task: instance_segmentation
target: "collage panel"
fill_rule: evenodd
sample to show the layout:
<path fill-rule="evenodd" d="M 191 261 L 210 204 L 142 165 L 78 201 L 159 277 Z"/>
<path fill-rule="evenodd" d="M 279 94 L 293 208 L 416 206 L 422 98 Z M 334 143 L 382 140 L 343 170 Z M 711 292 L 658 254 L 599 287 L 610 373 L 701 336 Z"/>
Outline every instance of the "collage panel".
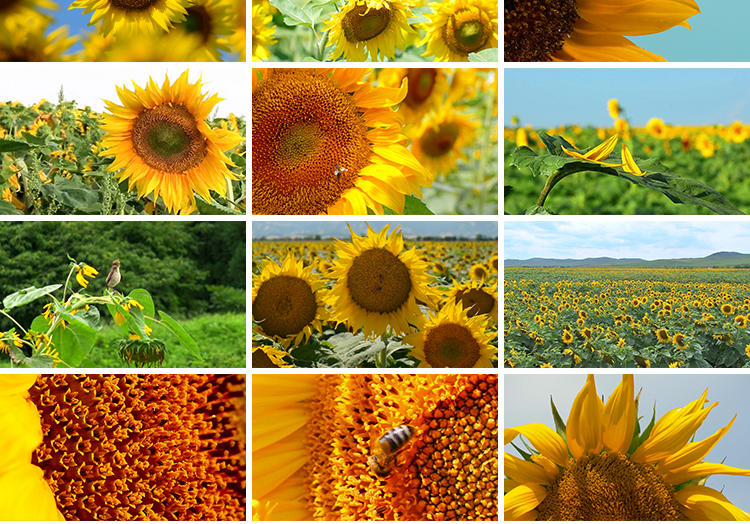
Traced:
<path fill-rule="evenodd" d="M 496 215 L 498 211 L 498 70 L 494 68 L 387 68 L 377 69 L 347 68 L 324 69 L 314 68 L 255 68 L 252 75 L 253 133 L 252 182 L 254 215 L 356 215 L 379 214 L 439 215 Z"/>
<path fill-rule="evenodd" d="M 252 263 L 253 367 L 304 368 L 497 368 L 498 270 L 498 222 L 444 221 L 373 222 L 351 221 L 254 221 L 252 228 Z"/>
<path fill-rule="evenodd" d="M 259 520 L 293 521 L 308 520 L 402 521 L 453 520 L 498 521 L 498 374 L 286 374 L 256 374 L 252 375 L 253 417 L 253 511 Z"/>
<path fill-rule="evenodd" d="M 0 374 L 0 441 L 4 450 L 0 459 L 1 511 L 5 520 L 37 521 L 77 520 L 90 521 L 171 520 L 246 521 L 246 375 L 176 374 Z"/>
<path fill-rule="evenodd" d="M 713 374 L 704 370 L 691 374 L 684 373 L 619 375 L 609 374 L 512 373 L 504 376 L 505 402 L 505 520 L 603 521 L 722 520 L 744 520 L 750 461 L 744 438 L 750 428 L 750 413 L 743 396 L 736 393 L 750 388 L 750 377 L 746 374 Z"/>
<path fill-rule="evenodd" d="M 0 262 L 0 293 L 4 310 L 0 320 L 0 368 L 80 368 L 98 369 L 121 368 L 246 368 L 246 223 L 237 221 L 197 222 L 68 221 L 62 222 L 14 221 L 0 223 L 0 244 L 5 245 Z"/>

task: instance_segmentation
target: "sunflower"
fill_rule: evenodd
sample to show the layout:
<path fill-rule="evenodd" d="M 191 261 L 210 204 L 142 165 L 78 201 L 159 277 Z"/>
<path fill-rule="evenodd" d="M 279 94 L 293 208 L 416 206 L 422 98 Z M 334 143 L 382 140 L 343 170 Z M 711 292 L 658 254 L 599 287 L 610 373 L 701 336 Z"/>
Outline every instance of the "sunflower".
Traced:
<path fill-rule="evenodd" d="M 81 287 L 86 288 L 89 282 L 86 278 L 94 278 L 98 275 L 98 271 L 94 268 L 85 264 L 86 263 L 82 263 L 76 267 L 76 279 Z"/>
<path fill-rule="evenodd" d="M 484 263 L 478 262 L 480 263 L 473 264 L 468 273 L 468 276 L 473 280 L 483 282 L 489 279 L 490 273 L 488 269 Z"/>
<path fill-rule="evenodd" d="M 657 330 L 656 335 L 657 338 L 660 342 L 667 343 L 671 342 L 672 339 L 669 335 L 667 330 L 663 328 L 661 328 Z"/>
<path fill-rule="evenodd" d="M 694 0 L 620 0 L 613 2 L 598 0 L 541 0 L 533 2 L 517 0 L 505 2 L 505 26 L 504 30 L 505 62 L 532 61 L 598 62 L 615 61 L 665 61 L 662 57 L 639 47 L 624 37 L 660 33 L 678 25 L 689 27 L 686 19 L 701 12 Z"/>
<path fill-rule="evenodd" d="M 270 53 L 267 48 L 276 43 L 277 41 L 274 37 L 276 26 L 270 25 L 273 17 L 266 9 L 262 3 L 257 3 L 253 2 L 252 13 L 252 61 L 257 62 L 270 58 Z"/>
<path fill-rule="evenodd" d="M 222 61 L 221 51 L 226 53 L 230 51 L 227 40 L 232 34 L 231 22 L 235 14 L 230 10 L 231 6 L 224 0 L 195 0 L 192 4 L 186 7 L 187 14 L 185 20 L 174 25 L 167 34 L 176 33 L 197 37 L 198 47 L 197 45 L 198 55 L 194 60 L 198 61 Z"/>
<path fill-rule="evenodd" d="M 625 375 L 605 405 L 597 394 L 593 375 L 589 375 L 586 383 L 574 401 L 566 425 L 552 403 L 556 431 L 538 422 L 505 429 L 505 444 L 510 443 L 521 433 L 530 443 L 529 453 L 523 452 L 524 460 L 505 452 L 505 520 L 614 520 L 631 521 L 656 520 L 747 520 L 750 516 L 732 504 L 719 492 L 702 484 L 707 476 L 717 474 L 750 475 L 749 470 L 701 461 L 731 427 L 734 421 L 704 440 L 691 442 L 696 431 L 718 402 L 705 407 L 708 390 L 698 399 L 683 408 L 670 411 L 641 432 L 634 391 L 633 375 Z"/>
<path fill-rule="evenodd" d="M 143 34 L 155 35 L 168 30 L 175 23 L 183 21 L 187 13 L 185 8 L 191 4 L 191 0 L 75 0 L 68 9 L 80 8 L 84 9 L 83 14 L 94 13 L 88 25 L 94 25 L 101 21 L 100 31 L 105 36 L 110 33 L 130 35 Z"/>
<path fill-rule="evenodd" d="M 329 297 L 329 303 L 337 315 L 336 320 L 343 322 L 355 330 L 363 329 L 365 336 L 381 336 L 389 326 L 397 333 L 407 333 L 412 330 L 411 326 L 421 327 L 423 316 L 417 300 L 431 308 L 435 307 L 435 294 L 428 286 L 431 277 L 427 275 L 429 264 L 420 259 L 420 252 L 413 248 L 405 252 L 403 239 L 398 227 L 388 236 L 390 224 L 384 226 L 379 233 L 374 232 L 367 223 L 367 237 L 360 237 L 348 226 L 351 233 L 351 242 L 335 240 L 336 256 L 335 265 L 327 277 L 335 282 Z"/>
<path fill-rule="evenodd" d="M 403 343 L 413 346 L 411 354 L 421 361 L 419 367 L 452 368 L 480 368 L 495 367 L 492 360 L 497 358 L 497 348 L 490 343 L 497 334 L 491 330 L 488 316 L 482 315 L 469 316 L 461 303 L 448 301 L 435 316 L 427 320 L 424 327 L 418 332 L 403 337 Z"/>
<path fill-rule="evenodd" d="M 190 213 L 196 209 L 194 192 L 211 202 L 211 190 L 225 197 L 227 179 L 236 180 L 236 176 L 225 165 L 234 165 L 223 152 L 238 146 L 245 138 L 227 130 L 210 128 L 205 121 L 216 104 L 221 100 L 216 94 L 208 98 L 200 91 L 203 85 L 200 79 L 192 85 L 188 80 L 188 71 L 184 71 L 173 85 L 167 76 L 161 88 L 150 78 L 145 90 L 134 83 L 134 90 L 116 88 L 124 106 L 105 101 L 111 114 L 105 114 L 103 128 L 107 133 L 102 141 L 102 150 L 98 155 L 116 157 L 107 170 L 116 171 L 123 169 L 117 176 L 120 181 L 128 180 L 129 189 L 137 188 L 139 198 L 152 193 L 155 201 L 160 196 L 168 209 L 173 212 Z"/>
<path fill-rule="evenodd" d="M 415 374 L 380 374 L 270 375 L 254 374 L 252 378 L 253 396 L 252 506 L 254 520 L 289 521 L 319 520 L 390 521 L 471 520 L 498 521 L 497 375 Z M 417 431 L 400 449 L 386 477 L 378 476 L 367 464 L 383 433 L 403 424 L 411 425 Z"/>
<path fill-rule="evenodd" d="M 73 56 L 65 54 L 77 42 L 78 36 L 68 37 L 68 26 L 62 26 L 48 32 L 49 26 L 49 19 L 43 18 L 38 18 L 12 31 L 0 29 L 0 62 L 35 62 L 58 61 L 70 61 Z"/>
<path fill-rule="evenodd" d="M 677 348 L 678 349 L 686 349 L 687 347 L 686 343 L 685 342 L 685 335 L 681 333 L 675 333 L 672 338 L 672 342 Z"/>
<path fill-rule="evenodd" d="M 434 13 L 426 13 L 429 23 L 424 24 L 426 35 L 419 45 L 427 44 L 426 52 L 421 56 L 430 56 L 435 55 L 435 61 L 452 62 L 469 62 L 469 54 L 479 52 L 483 50 L 498 47 L 498 3 L 493 0 L 450 0 L 443 2 L 429 3 Z"/>
<path fill-rule="evenodd" d="M 232 25 L 232 30 L 231 35 L 226 39 L 232 50 L 232 51 L 239 54 L 238 61 L 242 62 L 246 62 L 246 0 L 231 0 L 232 7 L 230 11 L 236 15 L 231 21 Z"/>
<path fill-rule="evenodd" d="M 408 90 L 405 98 L 399 106 L 398 111 L 406 124 L 419 124 L 423 116 L 433 111 L 437 111 L 443 106 L 446 94 L 449 92 L 450 88 L 445 70 L 436 68 L 383 68 L 378 73 L 378 84 L 394 88 L 399 87 L 406 78 Z"/>
<path fill-rule="evenodd" d="M 286 352 L 275 348 L 269 345 L 263 345 L 257 344 L 253 340 L 252 349 L 252 368 L 293 368 L 294 364 L 289 364 L 283 360 L 289 354 Z"/>
<path fill-rule="evenodd" d="M 468 316 L 473 317 L 479 315 L 489 315 L 497 325 L 498 319 L 498 309 L 499 305 L 497 287 L 495 286 L 486 286 L 482 282 L 470 281 L 466 283 L 460 284 L 454 280 L 453 285 L 448 294 L 448 300 L 452 300 L 456 303 L 461 302 Z"/>
<path fill-rule="evenodd" d="M 565 344 L 570 344 L 573 340 L 573 336 L 569 330 L 565 329 L 563 333 L 562 339 Z"/>
<path fill-rule="evenodd" d="M 727 315 L 731 315 L 735 312 L 733 305 L 729 304 L 725 304 L 721 306 L 721 312 Z"/>
<path fill-rule="evenodd" d="M 5 0 L 0 5 L 0 27 L 7 31 L 16 31 L 29 24 L 30 19 L 41 23 L 44 20 L 49 21 L 49 17 L 44 15 L 40 11 L 41 9 L 58 10 L 58 5 L 55 1 L 47 0 Z"/>
<path fill-rule="evenodd" d="M 322 322 L 328 320 L 328 313 L 325 307 L 327 292 L 323 281 L 312 275 L 313 266 L 306 267 L 290 251 L 280 266 L 270 258 L 263 262 L 261 275 L 254 279 L 252 299 L 252 313 L 259 332 L 286 346 L 297 345 L 312 335 L 313 330 L 322 331 Z"/>
<path fill-rule="evenodd" d="M 399 117 L 391 108 L 403 100 L 407 92 L 406 82 L 398 89 L 375 87 L 361 81 L 367 69 L 290 69 L 254 70 L 252 103 L 253 109 L 252 135 L 253 139 L 252 184 L 254 214 L 368 214 L 368 209 L 379 214 L 384 214 L 384 206 L 397 213 L 403 213 L 406 194 L 421 197 L 421 187 L 431 187 L 434 176 L 421 165 L 405 147 L 408 141 L 402 131 Z"/>
<path fill-rule="evenodd" d="M 412 141 L 412 151 L 415 157 L 431 172 L 450 173 L 458 163 L 459 159 L 469 160 L 462 150 L 464 146 L 471 145 L 474 140 L 479 123 L 468 115 L 455 111 L 449 103 L 443 106 L 439 111 L 423 117 L 421 124 L 408 133 Z"/>
<path fill-rule="evenodd" d="M 346 60 L 362 62 L 366 60 L 368 53 L 372 61 L 378 61 L 379 57 L 395 59 L 395 48 L 405 49 L 404 34 L 415 33 L 407 21 L 415 16 L 410 10 L 417 3 L 413 0 L 349 0 L 341 9 L 325 21 L 324 31 L 330 31 L 327 47 L 337 45 L 328 58 L 334 61 L 343 55 Z"/>
<path fill-rule="evenodd" d="M 79 60 L 86 61 L 135 62 L 186 62 L 202 60 L 207 60 L 200 37 L 194 34 L 189 34 L 183 31 L 173 30 L 166 34 L 154 35 L 119 36 L 116 38 L 111 34 L 105 37 L 98 33 L 90 33 L 86 34 L 82 43 L 84 48 L 79 54 Z"/>

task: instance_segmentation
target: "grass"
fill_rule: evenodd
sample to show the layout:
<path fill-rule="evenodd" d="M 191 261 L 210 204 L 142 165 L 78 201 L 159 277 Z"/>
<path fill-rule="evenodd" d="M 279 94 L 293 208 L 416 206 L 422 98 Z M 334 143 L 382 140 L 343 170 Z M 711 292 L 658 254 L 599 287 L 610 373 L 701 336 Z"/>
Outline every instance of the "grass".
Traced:
<path fill-rule="evenodd" d="M 151 337 L 162 340 L 167 346 L 166 357 L 161 368 L 246 368 L 246 314 L 234 313 L 225 314 L 209 314 L 189 319 L 176 319 L 185 330 L 192 336 L 204 360 L 197 359 L 183 347 L 179 343 L 169 330 L 157 324 Z M 114 325 L 107 325 L 97 335 L 94 347 L 80 367 L 103 368 L 132 368 L 118 358 L 117 350 L 119 341 L 122 337 L 122 331 Z M 10 361 L 2 359 L 0 363 L 0 368 L 10 368 Z"/>

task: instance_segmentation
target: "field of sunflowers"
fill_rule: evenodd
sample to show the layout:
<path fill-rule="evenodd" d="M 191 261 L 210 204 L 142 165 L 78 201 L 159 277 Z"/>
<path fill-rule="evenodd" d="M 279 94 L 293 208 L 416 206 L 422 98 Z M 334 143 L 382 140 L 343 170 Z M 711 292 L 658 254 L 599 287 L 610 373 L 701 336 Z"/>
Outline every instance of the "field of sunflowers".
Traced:
<path fill-rule="evenodd" d="M 94 111 L 88 106 L 80 106 L 74 101 L 66 100 L 62 89 L 57 101 L 42 100 L 29 106 L 16 102 L 0 102 L 0 214 L 152 214 L 169 212 L 161 197 L 154 199 L 150 191 L 140 198 L 135 186 L 109 169 L 114 160 L 100 154 L 106 149 L 105 121 L 108 115 Z M 238 180 L 232 183 L 237 202 L 219 196 L 211 202 L 198 196 L 195 200 L 197 211 L 207 214 L 233 214 L 244 210 L 245 134 L 245 119 L 231 114 L 226 118 L 207 118 L 208 127 L 221 133 L 237 133 L 242 140 L 226 154 L 236 166 L 229 168 Z M 162 197 L 169 198 L 171 211 L 195 211 L 194 206 L 175 202 L 174 192 L 162 190 Z M 193 190 L 181 194 L 181 199 L 191 200 Z M 223 178 L 220 189 L 225 190 Z"/>
<path fill-rule="evenodd" d="M 511 214 L 533 213 L 547 181 L 546 176 L 535 176 L 528 167 L 517 168 L 512 157 L 519 147 L 526 147 L 541 157 L 549 153 L 539 133 L 559 137 L 578 150 L 587 150 L 616 135 L 643 169 L 645 176 L 602 176 L 604 169 L 577 172 L 568 176 L 552 189 L 543 204 L 546 212 L 557 214 L 681 214 L 685 215 L 721 213 L 750 213 L 750 185 L 745 183 L 750 172 L 750 126 L 739 122 L 726 126 L 689 126 L 669 125 L 658 119 L 653 119 L 643 128 L 631 128 L 626 120 L 616 117 L 611 128 L 564 126 L 543 130 L 519 125 L 504 129 L 505 212 Z M 690 192 L 692 196 L 705 194 L 706 186 L 719 195 L 714 198 L 722 201 L 722 196 L 732 204 L 718 209 L 690 203 L 677 203 L 668 192 L 654 190 L 648 187 L 649 174 L 659 171 L 654 178 L 666 172 L 674 189 Z M 608 158 L 602 159 L 609 163 L 624 164 L 619 149 Z"/>
<path fill-rule="evenodd" d="M 725 368 L 750 367 L 750 271 L 742 269 L 651 269 L 505 268 L 504 362 L 506 367 L 708 367 Z"/>
<path fill-rule="evenodd" d="M 351 240 L 254 240 L 252 253 L 253 367 L 497 367 L 498 274 L 498 248 L 496 240 L 404 240 L 398 228 L 386 225 L 376 232 L 368 225 L 367 236 L 360 236 L 351 230 Z"/>

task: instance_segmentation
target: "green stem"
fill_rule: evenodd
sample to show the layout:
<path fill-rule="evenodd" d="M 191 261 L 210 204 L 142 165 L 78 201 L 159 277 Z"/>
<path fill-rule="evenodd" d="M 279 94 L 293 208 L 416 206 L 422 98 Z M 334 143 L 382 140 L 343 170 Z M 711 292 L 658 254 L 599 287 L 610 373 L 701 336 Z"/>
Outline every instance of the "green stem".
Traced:
<path fill-rule="evenodd" d="M 558 172 L 554 172 L 548 179 L 541 193 L 537 202 L 537 206 L 543 207 L 547 197 L 551 191 L 554 186 L 560 181 L 567 176 L 574 173 L 561 174 Z"/>
<path fill-rule="evenodd" d="M 488 95 L 483 125 L 487 131 L 483 136 L 481 149 L 482 153 L 479 160 L 479 165 L 475 173 L 475 187 L 480 187 L 484 181 L 484 174 L 487 170 L 487 166 L 491 155 L 489 148 L 491 135 L 491 124 L 494 105 L 493 95 Z M 478 197 L 477 208 L 478 210 L 477 215 L 483 215 L 483 206 L 486 195 L 486 191 L 478 191 Z"/>

